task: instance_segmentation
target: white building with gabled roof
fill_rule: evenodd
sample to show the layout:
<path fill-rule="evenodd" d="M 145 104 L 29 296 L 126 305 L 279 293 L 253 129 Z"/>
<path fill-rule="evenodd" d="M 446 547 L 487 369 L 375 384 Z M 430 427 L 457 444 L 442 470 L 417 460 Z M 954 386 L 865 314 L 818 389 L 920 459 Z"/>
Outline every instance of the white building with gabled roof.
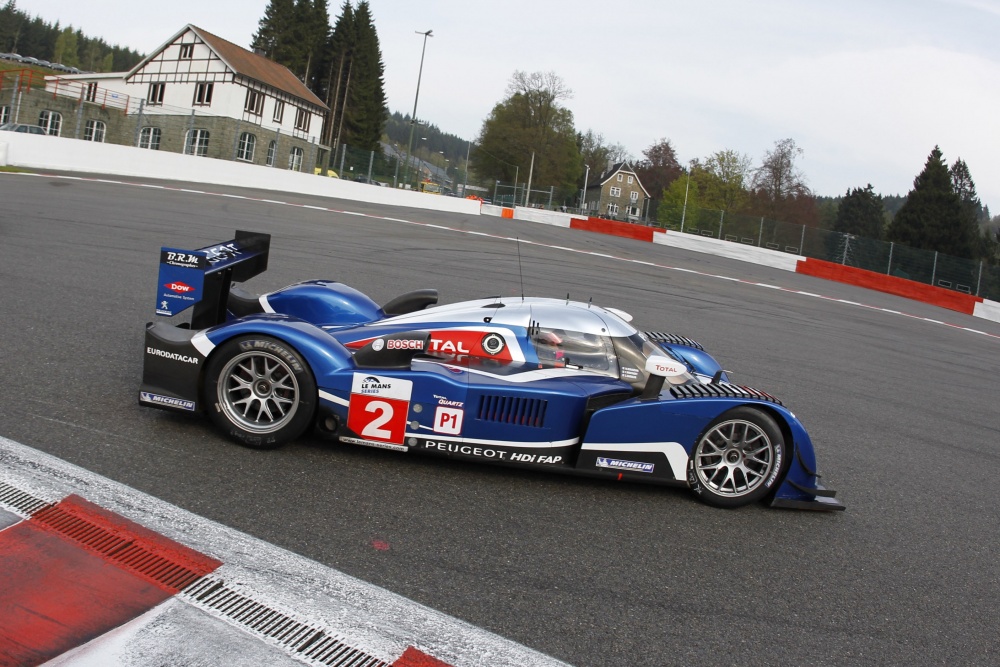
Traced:
<path fill-rule="evenodd" d="M 79 88 L 81 100 L 98 104 L 110 94 L 127 95 L 127 115 L 138 115 L 134 143 L 141 147 L 189 153 L 297 169 L 314 164 L 319 151 L 329 149 L 319 144 L 327 106 L 285 67 L 193 25 L 185 26 L 128 72 L 109 74 L 84 74 L 48 77 L 46 88 Z"/>

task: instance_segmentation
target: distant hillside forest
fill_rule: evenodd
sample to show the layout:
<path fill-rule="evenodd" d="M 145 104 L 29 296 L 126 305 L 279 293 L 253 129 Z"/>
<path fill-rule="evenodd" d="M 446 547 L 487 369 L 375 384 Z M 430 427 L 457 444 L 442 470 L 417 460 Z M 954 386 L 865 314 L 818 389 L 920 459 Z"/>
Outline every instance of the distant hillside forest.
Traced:
<path fill-rule="evenodd" d="M 87 71 L 100 72 L 127 71 L 141 61 L 143 54 L 116 45 L 111 46 L 101 39 L 87 37 L 79 30 L 74 30 L 71 26 L 60 27 L 58 20 L 55 24 L 47 23 L 39 17 L 31 17 L 25 12 L 17 8 L 15 0 L 8 0 L 0 10 L 0 52 L 21 54 Z"/>

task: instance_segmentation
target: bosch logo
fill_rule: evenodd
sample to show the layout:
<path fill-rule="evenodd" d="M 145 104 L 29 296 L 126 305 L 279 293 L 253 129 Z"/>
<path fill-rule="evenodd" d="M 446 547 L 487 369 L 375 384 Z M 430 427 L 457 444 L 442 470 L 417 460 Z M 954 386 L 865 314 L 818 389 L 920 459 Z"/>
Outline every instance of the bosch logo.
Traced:
<path fill-rule="evenodd" d="M 176 293 L 183 294 L 193 292 L 195 288 L 182 282 L 171 282 L 163 285 L 168 289 Z"/>
<path fill-rule="evenodd" d="M 505 342 L 502 336 L 496 333 L 489 333 L 483 339 L 481 345 L 484 351 L 491 355 L 496 355 L 502 352 L 505 347 Z"/>
<path fill-rule="evenodd" d="M 377 352 L 382 350 L 385 346 L 385 340 L 380 338 L 373 341 L 371 344 L 372 349 Z"/>
<path fill-rule="evenodd" d="M 386 341 L 386 348 L 392 350 L 423 350 L 424 344 L 422 340 L 408 339 L 399 339 L 397 340 L 391 339 Z"/>

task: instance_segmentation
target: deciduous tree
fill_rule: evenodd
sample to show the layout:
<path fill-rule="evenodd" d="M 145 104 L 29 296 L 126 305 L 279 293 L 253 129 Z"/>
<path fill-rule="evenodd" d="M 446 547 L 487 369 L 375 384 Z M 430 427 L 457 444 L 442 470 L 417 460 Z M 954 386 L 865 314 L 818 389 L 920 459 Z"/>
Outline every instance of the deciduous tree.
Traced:
<path fill-rule="evenodd" d="M 476 170 L 482 176 L 492 180 L 514 181 L 516 170 L 520 180 L 525 178 L 533 152 L 535 156 L 534 171 L 534 183 L 555 186 L 561 190 L 560 197 L 573 196 L 583 172 L 583 163 L 573 123 L 573 114 L 559 103 L 571 96 L 571 91 L 555 73 L 528 73 L 516 71 L 512 76 L 504 99 L 495 106 L 483 123 L 475 152 Z"/>
<path fill-rule="evenodd" d="M 728 149 L 711 154 L 704 162 L 703 169 L 707 178 L 702 178 L 699 182 L 700 197 L 703 207 L 728 212 L 737 212 L 747 199 L 747 187 L 751 171 L 752 159 L 747 155 Z"/>

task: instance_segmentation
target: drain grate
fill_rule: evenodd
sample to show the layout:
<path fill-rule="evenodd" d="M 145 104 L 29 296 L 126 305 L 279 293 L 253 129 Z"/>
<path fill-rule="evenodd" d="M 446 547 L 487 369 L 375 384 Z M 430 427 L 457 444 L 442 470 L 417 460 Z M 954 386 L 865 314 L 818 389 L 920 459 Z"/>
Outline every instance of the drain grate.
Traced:
<path fill-rule="evenodd" d="M 269 605 L 264 604 L 227 586 L 224 581 L 211 577 L 205 577 L 183 592 L 180 597 L 190 603 L 221 616 L 245 630 L 265 639 L 288 652 L 292 655 L 311 664 L 335 667 L 390 667 L 390 664 L 345 643 L 342 638 L 314 624 L 304 622 Z"/>
<path fill-rule="evenodd" d="M 0 480 L 0 506 L 5 508 L 23 517 L 30 517 L 43 508 L 51 504 L 47 501 L 36 497 L 22 490 L 8 484 Z"/>
<path fill-rule="evenodd" d="M 76 543 L 106 560 L 174 594 L 182 590 L 201 577 L 217 568 L 221 562 L 187 548 L 122 517 L 107 511 L 75 495 L 71 495 L 56 504 L 43 507 L 32 515 L 30 520 Z"/>

